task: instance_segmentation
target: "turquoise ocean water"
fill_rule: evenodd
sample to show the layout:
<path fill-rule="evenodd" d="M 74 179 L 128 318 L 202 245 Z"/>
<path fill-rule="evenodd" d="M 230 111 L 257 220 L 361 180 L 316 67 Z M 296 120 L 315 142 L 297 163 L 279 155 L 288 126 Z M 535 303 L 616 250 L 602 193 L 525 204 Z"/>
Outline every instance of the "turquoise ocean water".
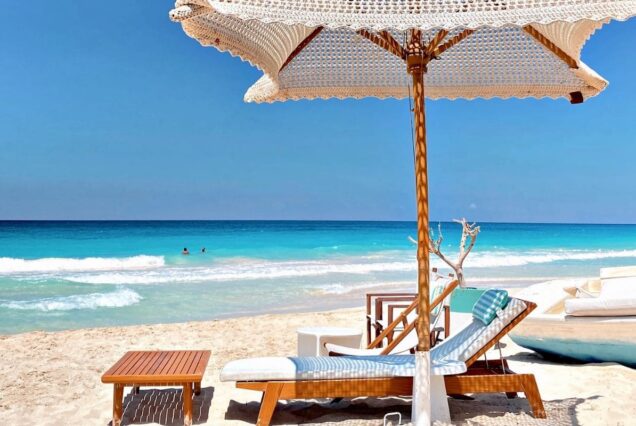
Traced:
<path fill-rule="evenodd" d="M 415 222 L 243 222 L 238 221 L 178 222 L 0 222 L 0 333 L 13 333 L 33 330 L 56 330 L 98 326 L 202 320 L 267 312 L 322 309 L 362 305 L 364 292 L 368 290 L 414 290 L 416 275 L 415 248 L 408 238 L 415 235 Z M 467 279 L 473 286 L 522 286 L 554 278 L 596 276 L 601 266 L 636 265 L 636 225 L 484 224 L 475 248 L 465 263 Z M 451 255 L 457 250 L 460 226 L 442 222 L 445 251 Z M 179 254 L 187 246 L 192 255 Z M 433 259 L 433 266 L 443 266 L 439 260 Z"/>

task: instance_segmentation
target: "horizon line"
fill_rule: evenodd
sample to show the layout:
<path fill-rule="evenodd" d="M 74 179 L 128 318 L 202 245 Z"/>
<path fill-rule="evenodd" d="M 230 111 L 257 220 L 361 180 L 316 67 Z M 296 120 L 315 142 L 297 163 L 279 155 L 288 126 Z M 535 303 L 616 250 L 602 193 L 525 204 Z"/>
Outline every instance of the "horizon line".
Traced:
<path fill-rule="evenodd" d="M 0 223 L 15 222 L 89 222 L 191 222 L 270 222 L 274 223 L 291 222 L 316 222 L 349 223 L 417 223 L 417 220 L 387 220 L 365 219 L 0 219 Z M 499 224 L 522 225 L 596 225 L 601 226 L 614 225 L 618 226 L 631 225 L 636 225 L 636 222 L 611 223 L 607 222 L 558 222 L 532 221 L 528 222 L 522 221 L 488 221 L 468 220 L 477 224 Z M 429 220 L 429 224 L 438 223 L 453 223 L 455 219 L 446 219 L 442 220 Z"/>

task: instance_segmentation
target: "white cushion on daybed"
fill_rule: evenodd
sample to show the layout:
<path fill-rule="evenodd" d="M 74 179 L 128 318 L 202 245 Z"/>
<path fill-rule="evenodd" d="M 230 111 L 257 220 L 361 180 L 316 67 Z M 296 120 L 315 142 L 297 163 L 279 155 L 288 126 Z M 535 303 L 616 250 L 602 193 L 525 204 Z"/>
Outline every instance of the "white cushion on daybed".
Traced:
<path fill-rule="evenodd" d="M 624 277 L 620 278 L 601 279 L 601 289 L 599 297 L 604 298 L 627 298 L 632 297 L 636 298 L 636 277 Z"/>
<path fill-rule="evenodd" d="M 577 298 L 569 299 L 565 300 L 565 311 L 567 315 L 578 316 L 601 316 L 605 317 L 614 316 L 629 316 L 636 315 L 636 297 L 632 298 L 607 298 L 599 297 L 597 298 L 585 298 L 581 299 Z"/>

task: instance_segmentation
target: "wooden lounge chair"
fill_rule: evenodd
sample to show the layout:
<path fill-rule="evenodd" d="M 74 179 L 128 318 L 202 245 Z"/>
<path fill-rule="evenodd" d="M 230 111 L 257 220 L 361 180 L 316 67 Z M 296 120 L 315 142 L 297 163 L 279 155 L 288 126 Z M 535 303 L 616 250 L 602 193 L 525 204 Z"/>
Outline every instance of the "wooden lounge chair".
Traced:
<path fill-rule="evenodd" d="M 413 371 L 408 369 L 408 361 L 413 359 L 413 355 L 389 355 L 384 356 L 349 357 L 281 358 L 261 358 L 233 361 L 227 364 L 221 372 L 221 381 L 236 381 L 237 388 L 259 391 L 263 394 L 257 425 L 269 425 L 278 400 L 296 399 L 407 396 L 412 395 Z M 486 393 L 506 393 L 510 398 L 518 392 L 524 392 L 535 417 L 542 418 L 546 417 L 534 376 L 530 374 L 516 374 L 509 369 L 505 360 L 485 362 L 478 362 L 479 358 L 495 345 L 537 306 L 533 303 L 512 298 L 500 316 L 487 326 L 480 326 L 476 321 L 431 350 L 432 368 L 443 371 L 445 361 L 464 362 L 468 368 L 467 373 L 445 375 L 444 380 L 447 394 Z"/>

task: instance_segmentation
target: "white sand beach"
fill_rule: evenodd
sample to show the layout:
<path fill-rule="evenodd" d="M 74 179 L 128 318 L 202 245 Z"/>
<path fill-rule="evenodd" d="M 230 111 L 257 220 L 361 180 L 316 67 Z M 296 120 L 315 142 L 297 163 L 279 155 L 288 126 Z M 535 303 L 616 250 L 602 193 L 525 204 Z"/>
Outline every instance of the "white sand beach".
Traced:
<path fill-rule="evenodd" d="M 347 309 L 327 312 L 269 315 L 203 322 L 88 329 L 59 332 L 34 332 L 0 337 L 2 360 L 0 364 L 0 416 L 3 424 L 28 425 L 108 425 L 111 417 L 112 386 L 100 383 L 100 376 L 129 349 L 211 349 L 212 355 L 202 384 L 203 393 L 195 399 L 195 424 L 216 425 L 246 425 L 255 423 L 260 399 L 260 393 L 235 389 L 233 383 L 219 383 L 219 369 L 229 360 L 251 356 L 296 354 L 296 328 L 308 325 L 363 326 L 363 309 Z M 636 391 L 636 370 L 614 364 L 566 365 L 545 361 L 536 355 L 520 348 L 507 339 L 505 351 L 513 371 L 535 373 L 548 415 L 545 421 L 532 419 L 526 398 L 508 399 L 503 395 L 478 396 L 474 401 L 450 400 L 451 416 L 456 424 L 627 425 L 636 417 L 636 405 L 632 402 Z M 409 401 L 396 398 L 378 399 L 359 399 L 332 404 L 324 401 L 298 401 L 279 403 L 272 424 L 300 424 L 378 425 L 386 412 L 400 411 L 408 418 L 410 410 Z M 149 424 L 182 425 L 180 391 L 175 388 L 142 389 L 140 395 L 132 398 L 127 387 L 124 402 L 124 424 Z"/>

